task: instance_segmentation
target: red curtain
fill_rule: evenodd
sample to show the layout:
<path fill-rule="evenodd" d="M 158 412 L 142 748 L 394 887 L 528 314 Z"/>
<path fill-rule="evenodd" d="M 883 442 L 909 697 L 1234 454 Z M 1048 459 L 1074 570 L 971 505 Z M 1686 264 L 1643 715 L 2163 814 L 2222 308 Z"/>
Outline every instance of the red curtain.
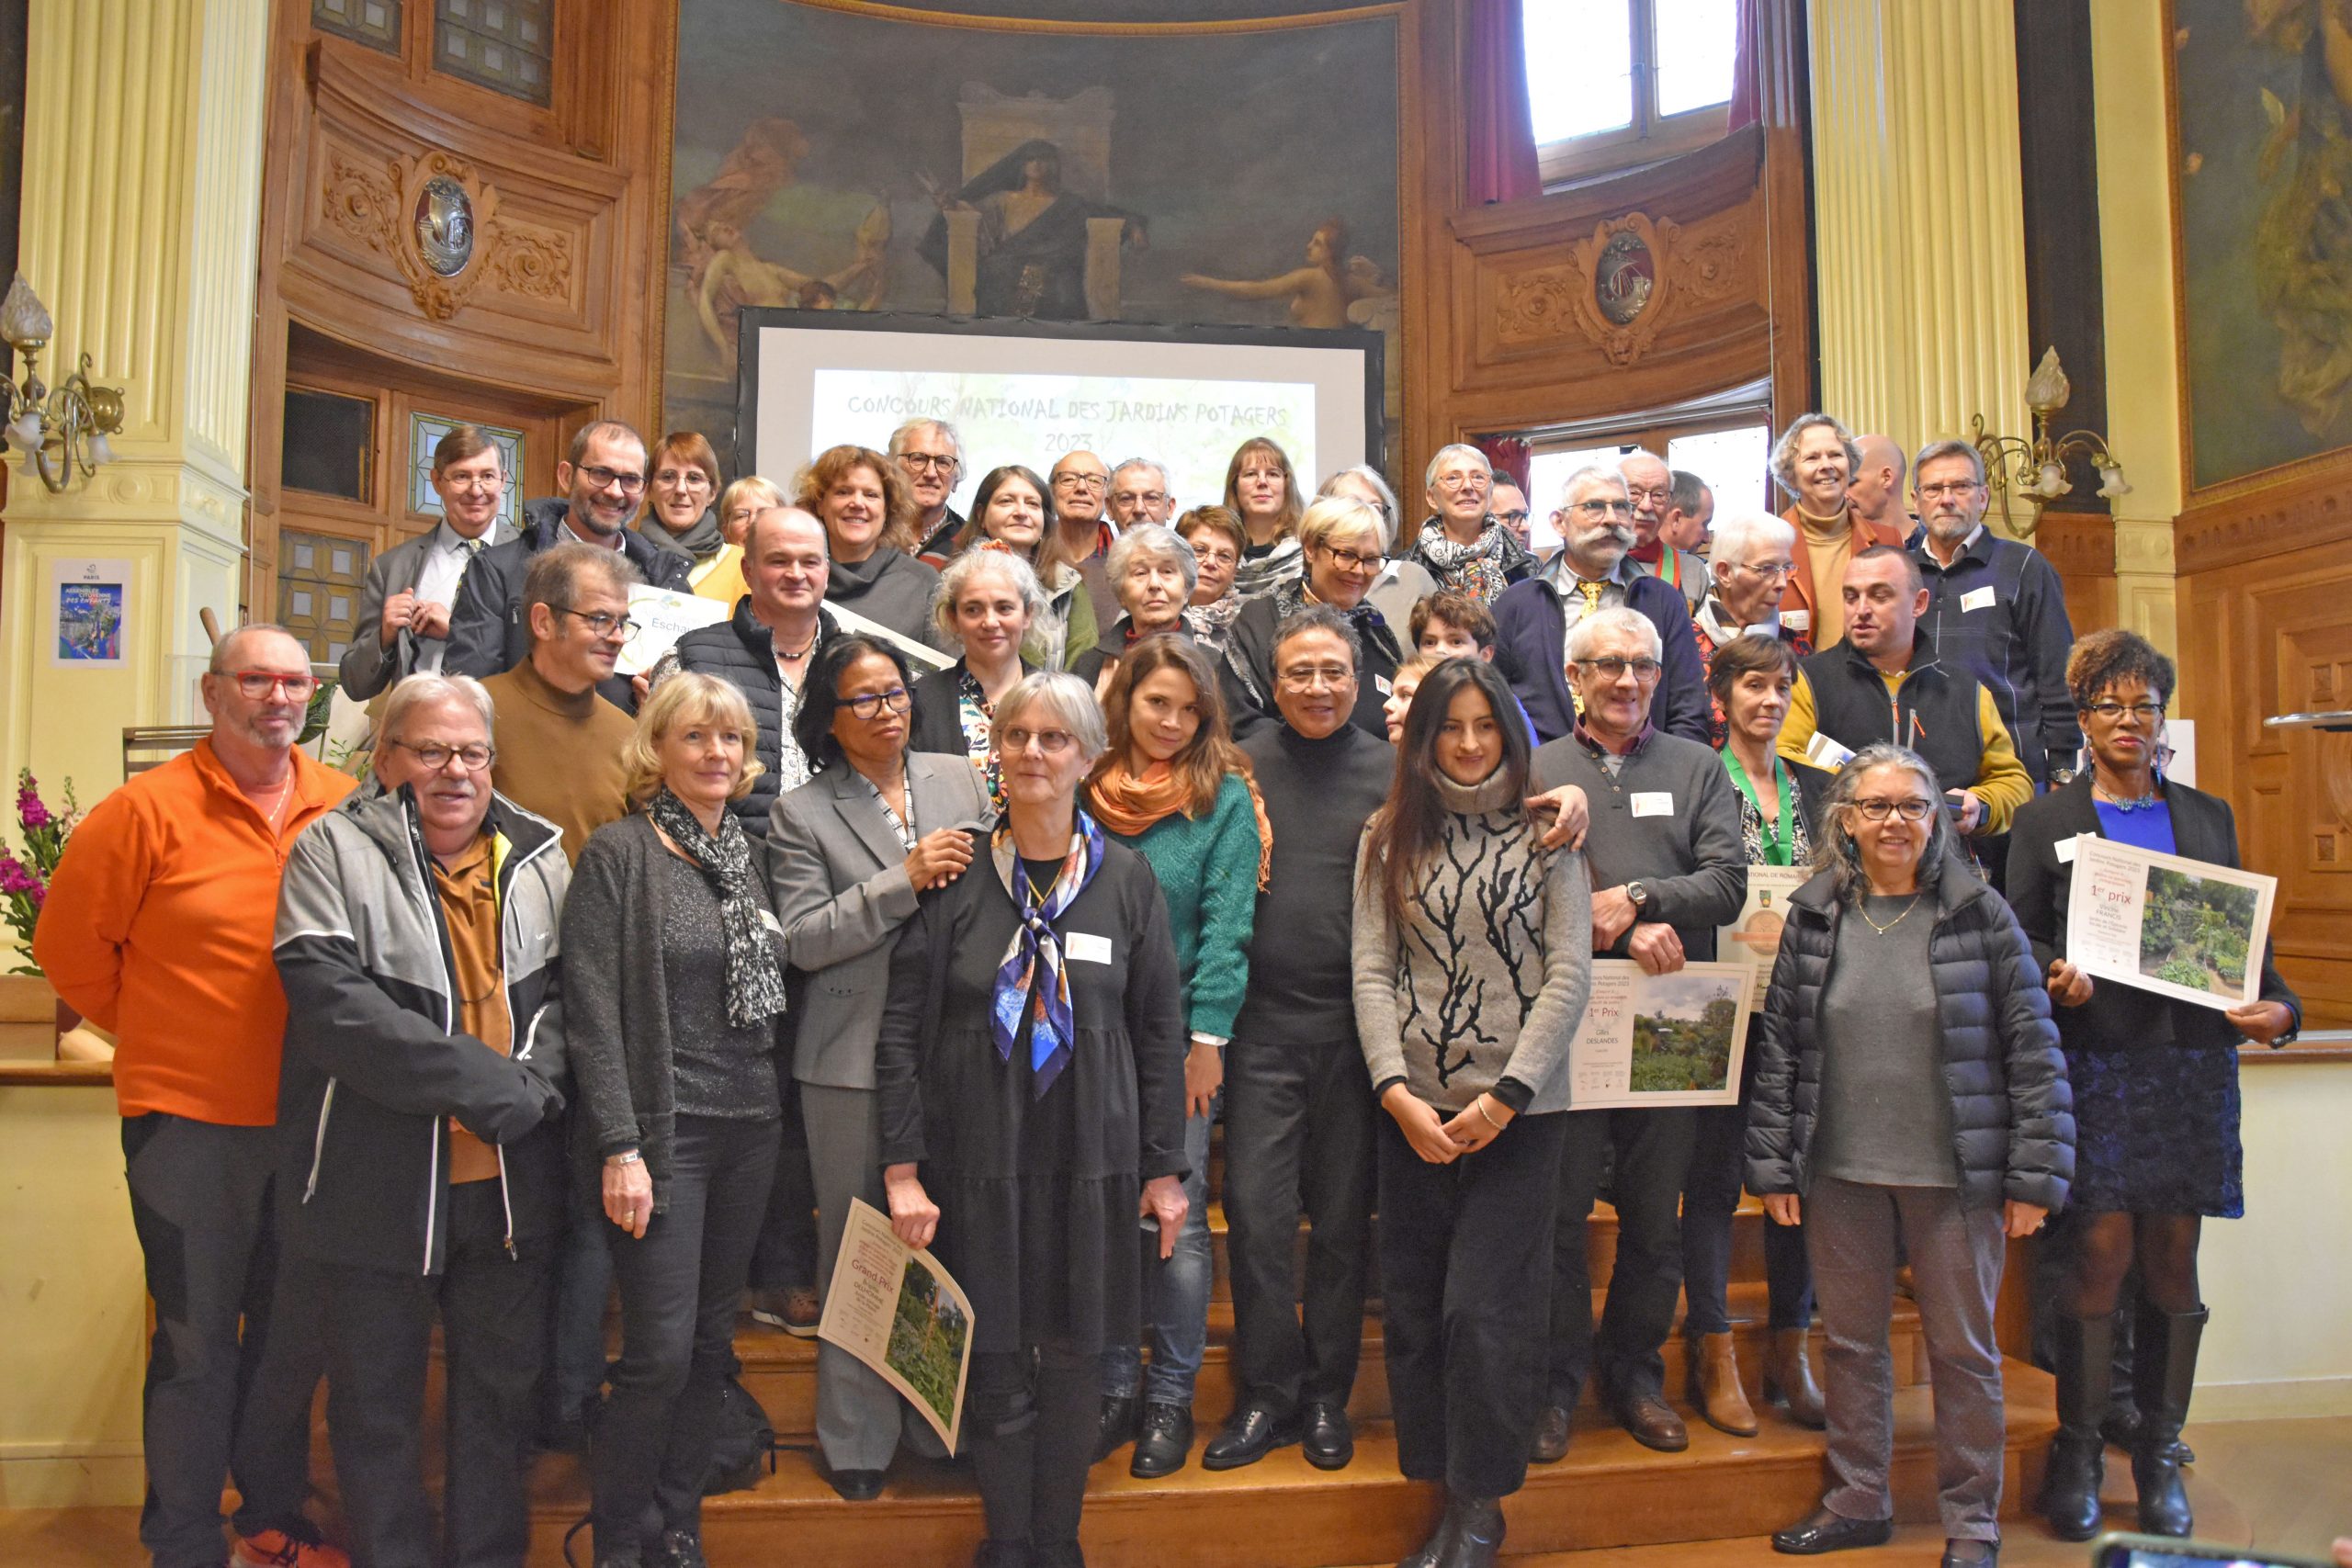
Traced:
<path fill-rule="evenodd" d="M 1464 73 L 1468 199 L 1474 203 L 1492 203 L 1535 196 L 1541 191 L 1527 87 L 1522 0 L 1467 0 Z"/>
<path fill-rule="evenodd" d="M 1529 491 L 1531 457 L 1530 443 L 1525 437 L 1497 434 L 1472 437 L 1471 442 L 1487 459 L 1498 479 L 1506 479 L 1525 493 Z"/>
<path fill-rule="evenodd" d="M 1735 131 L 1759 122 L 1761 116 L 1760 58 L 1758 49 L 1758 0 L 1736 0 L 1736 23 L 1733 94 L 1728 107 L 1727 130 Z"/>

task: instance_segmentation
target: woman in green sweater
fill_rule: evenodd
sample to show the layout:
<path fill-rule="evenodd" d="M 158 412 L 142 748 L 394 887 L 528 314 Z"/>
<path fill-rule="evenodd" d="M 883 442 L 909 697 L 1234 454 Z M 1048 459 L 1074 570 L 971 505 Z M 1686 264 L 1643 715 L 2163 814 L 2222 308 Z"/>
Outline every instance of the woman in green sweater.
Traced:
<path fill-rule="evenodd" d="M 1170 1259 L 1147 1261 L 1145 1308 L 1152 1349 L 1148 1386 L 1135 1339 L 1104 1352 L 1103 1454 L 1136 1435 L 1132 1474 L 1150 1479 L 1182 1469 L 1193 1440 L 1193 1390 L 1204 1350 L 1213 1266 L 1206 1221 L 1209 1132 L 1223 1078 L 1222 1054 L 1244 996 L 1256 904 L 1271 850 L 1271 836 L 1246 759 L 1231 741 L 1213 668 L 1188 638 L 1164 635 L 1144 638 L 1122 660 L 1103 698 L 1109 742 L 1087 783 L 1088 807 L 1107 832 L 1142 853 L 1163 888 L 1185 993 L 1191 1046 L 1185 1067 L 1190 1212 Z"/>

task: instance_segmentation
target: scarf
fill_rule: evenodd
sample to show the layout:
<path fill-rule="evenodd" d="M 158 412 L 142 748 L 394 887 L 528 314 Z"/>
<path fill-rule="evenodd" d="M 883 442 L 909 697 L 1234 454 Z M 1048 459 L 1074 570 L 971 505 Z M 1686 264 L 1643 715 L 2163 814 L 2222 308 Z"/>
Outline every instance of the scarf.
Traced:
<path fill-rule="evenodd" d="M 1535 565 L 1535 558 L 1501 523 L 1487 518 L 1476 541 L 1465 546 L 1450 538 L 1441 520 L 1432 515 L 1422 524 L 1415 552 L 1445 589 L 1464 592 L 1483 603 L 1493 604 L 1516 576 L 1522 576 Z"/>
<path fill-rule="evenodd" d="M 1140 776 L 1133 773 L 1125 758 L 1114 761 L 1087 785 L 1094 815 L 1109 831 L 1123 838 L 1136 839 L 1168 817 L 1180 812 L 1192 817 L 1186 788 L 1167 761 L 1154 761 Z M 1246 772 L 1239 774 L 1250 795 L 1260 847 L 1257 874 L 1259 889 L 1265 892 L 1270 883 L 1272 833 L 1262 798 L 1252 777 Z"/>
<path fill-rule="evenodd" d="M 1233 620 L 1244 603 L 1239 593 L 1230 592 L 1206 605 L 1195 604 L 1188 605 L 1184 612 L 1185 622 L 1197 642 L 1211 649 L 1222 649 Z"/>
<path fill-rule="evenodd" d="M 992 1035 L 1001 1059 L 1009 1063 L 1027 1011 L 1029 1015 L 1033 1099 L 1042 1099 L 1073 1055 L 1074 1021 L 1064 956 L 1051 923 L 1071 906 L 1100 870 L 1105 854 L 1102 830 L 1085 810 L 1079 809 L 1069 850 L 1051 886 L 1039 892 L 1023 871 L 1009 821 L 1001 821 L 990 838 L 991 853 L 996 870 L 1020 913 L 1021 924 L 998 967 L 991 1000 Z"/>
<path fill-rule="evenodd" d="M 711 836 L 689 809 L 665 785 L 647 807 L 650 818 L 702 873 L 719 901 L 725 950 L 728 1017 L 733 1027 L 745 1028 L 785 1013 L 786 1001 L 781 965 L 773 942 L 765 931 L 745 832 L 732 810 L 722 813 L 718 835 Z"/>
<path fill-rule="evenodd" d="M 1231 596 L 1239 601 L 1261 596 L 1296 581 L 1304 569 L 1304 554 L 1295 537 L 1284 537 L 1275 544 L 1269 554 L 1253 558 L 1246 556 L 1237 566 Z"/>

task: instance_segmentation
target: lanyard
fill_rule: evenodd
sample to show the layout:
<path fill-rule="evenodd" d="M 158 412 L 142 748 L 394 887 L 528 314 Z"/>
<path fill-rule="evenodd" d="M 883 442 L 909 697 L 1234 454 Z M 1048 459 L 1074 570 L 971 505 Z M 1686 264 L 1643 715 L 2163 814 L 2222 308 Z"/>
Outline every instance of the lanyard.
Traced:
<path fill-rule="evenodd" d="M 1727 747 L 1720 754 L 1737 792 L 1748 807 L 1756 811 L 1762 824 L 1760 846 L 1766 865 L 1787 866 L 1792 863 L 1792 840 L 1788 829 L 1791 808 L 1791 779 L 1783 762 L 1776 754 L 1771 762 L 1777 795 L 1778 817 L 1767 816 L 1758 801 L 1745 769 Z"/>

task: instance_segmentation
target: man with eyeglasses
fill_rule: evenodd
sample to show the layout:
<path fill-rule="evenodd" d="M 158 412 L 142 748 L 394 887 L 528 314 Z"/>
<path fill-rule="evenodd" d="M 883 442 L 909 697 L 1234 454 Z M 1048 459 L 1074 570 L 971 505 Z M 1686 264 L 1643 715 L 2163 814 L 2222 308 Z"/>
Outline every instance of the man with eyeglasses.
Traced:
<path fill-rule="evenodd" d="M 950 423 L 921 417 L 902 423 L 890 436 L 887 452 L 905 478 L 915 510 L 910 525 L 913 536 L 920 541 L 917 555 L 944 557 L 953 552 L 955 537 L 965 528 L 967 519 L 948 503 L 962 471 L 960 435 Z"/>
<path fill-rule="evenodd" d="M 1141 523 L 1168 524 L 1174 513 L 1174 502 L 1166 468 L 1150 458 L 1134 457 L 1122 461 L 1111 473 L 1108 514 L 1114 526 L 1122 530 Z"/>
<path fill-rule="evenodd" d="M 459 424 L 444 435 L 435 448 L 430 481 L 441 506 L 440 523 L 378 557 L 369 568 L 355 615 L 356 635 L 340 660 L 341 691 L 355 701 L 373 698 L 410 674 L 440 672 L 461 581 L 477 554 L 515 538 L 515 530 L 499 517 L 505 484 L 503 453 L 495 442 L 470 424 Z"/>
<path fill-rule="evenodd" d="M 1556 739 L 1571 732 L 1578 709 L 1566 671 L 1566 648 L 1577 624 L 1606 608 L 1629 607 L 1647 619 L 1659 632 L 1663 670 L 1655 702 L 1661 729 L 1696 741 L 1708 739 L 1711 710 L 1696 635 L 1681 592 L 1671 584 L 1634 568 L 1625 558 L 1634 540 L 1632 503 L 1623 477 L 1610 466 L 1587 465 L 1570 475 L 1552 521 L 1565 542 L 1535 575 L 1510 587 L 1495 604 L 1498 637 L 1497 664 L 1510 680 L 1543 740 Z"/>
<path fill-rule="evenodd" d="M 234 1522 L 239 1562 L 348 1568 L 301 1514 L 308 1489 L 308 1394 L 319 1372 L 313 1326 L 272 1310 L 277 1263 L 277 1122 L 287 998 L 270 957 L 281 870 L 298 836 L 352 791 L 354 783 L 296 749 L 317 683 L 304 646 L 281 627 L 254 624 L 232 632 L 216 645 L 200 689 L 212 728 L 191 750 L 133 778 L 95 807 L 72 836 L 47 895 L 32 956 L 67 1004 L 119 1038 L 114 1070 L 132 1217 L 145 1258 L 155 1322 L 142 1401 L 147 1486 L 140 1539 L 159 1568 L 217 1568 L 222 1561 L 220 1506 L 224 1477 L 232 1472 L 242 1499 Z M 306 1394 L 299 1400 L 247 1397 L 282 1376 Z"/>
<path fill-rule="evenodd" d="M 1055 464 L 1049 475 L 1053 513 L 1057 519 L 1063 550 L 1084 581 L 1098 626 L 1109 626 L 1122 611 L 1107 573 L 1105 558 L 1119 531 L 1106 516 L 1112 475 L 1101 457 L 1081 448 L 1069 452 Z"/>
<path fill-rule="evenodd" d="M 277 906 L 277 965 L 289 998 L 278 1178 L 305 1196 L 287 1208 L 287 1249 L 314 1282 L 329 1373 L 328 1431 L 354 1545 L 363 1563 L 430 1562 L 443 1540 L 452 1562 L 521 1562 L 530 1537 L 523 1453 L 545 1348 L 551 1268 L 563 1224 L 568 1169 L 560 1121 L 565 1072 L 555 933 L 570 875 L 556 826 L 492 794 L 492 699 L 479 682 L 422 675 L 395 687 L 386 705 L 378 773 L 390 792 L 352 798 L 296 843 Z M 421 1430 L 435 1318 L 441 1325 L 447 1375 L 442 1525 L 437 1540 L 422 1468 Z"/>
<path fill-rule="evenodd" d="M 1568 664 L 1579 702 L 1572 733 L 1536 750 L 1530 788 L 1541 792 L 1574 784 L 1588 797 L 1590 825 L 1584 845 L 1593 886 L 1591 949 L 1596 956 L 1631 959 L 1653 976 L 1714 958 L 1716 928 L 1735 919 L 1746 897 L 1747 868 L 1736 795 L 1723 763 L 1709 746 L 1657 729 L 1652 714 L 1665 670 L 1658 627 L 1636 608 L 1618 604 L 1582 619 L 1569 634 Z M 1556 1229 L 1547 1398 L 1531 1458 L 1547 1463 L 1566 1454 L 1573 1412 L 1589 1374 L 1597 1376 L 1604 1404 L 1638 1442 L 1668 1452 L 1688 1447 L 1688 1427 L 1666 1402 L 1661 1348 L 1673 1324 L 1681 1279 L 1679 1203 L 1698 1125 L 1692 1107 L 1590 1110 L 1573 1115 L 1563 1162 Z M 1611 1156 L 1619 1237 L 1606 1306 L 1596 1334 L 1587 1259 L 1587 1223 Z"/>
<path fill-rule="evenodd" d="M 466 569 L 450 627 L 442 671 L 488 679 L 523 663 L 533 645 L 523 585 L 531 562 L 541 553 L 567 541 L 605 549 L 633 568 L 637 580 L 665 590 L 691 593 L 692 557 L 658 545 L 628 525 L 639 508 L 647 480 L 647 445 L 633 428 L 617 421 L 599 420 L 586 425 L 574 436 L 567 460 L 557 464 L 556 479 L 568 496 L 530 501 L 523 506 L 524 530 L 518 537 L 481 551 Z M 625 713 L 634 712 L 635 695 L 627 680 L 614 680 L 602 694 Z"/>
<path fill-rule="evenodd" d="M 2061 581 L 2045 555 L 2018 541 L 1997 536 L 1982 523 L 1988 499 L 1980 453 L 1966 441 L 1943 440 L 1923 447 L 1914 467 L 1922 530 L 1911 547 L 1929 593 L 1924 633 L 1939 660 L 1968 668 L 1991 695 L 2022 763 L 2040 789 L 2070 781 L 2083 740 L 2064 674 L 2074 637 Z"/>
<path fill-rule="evenodd" d="M 1699 475 L 1687 470 L 1671 470 L 1671 499 L 1659 536 L 1667 544 L 1706 558 L 1711 558 L 1713 518 L 1715 507 L 1713 492 Z"/>
<path fill-rule="evenodd" d="M 1489 499 L 1490 513 L 1518 542 L 1522 548 L 1532 549 L 1531 509 L 1525 492 L 1516 484 L 1506 479 L 1498 479 Z"/>
<path fill-rule="evenodd" d="M 1634 541 L 1626 557 L 1636 569 L 1666 581 L 1681 590 L 1688 611 L 1695 612 L 1707 589 L 1706 563 L 1690 551 L 1677 548 L 1662 536 L 1674 507 L 1674 478 L 1667 464 L 1650 452 L 1637 451 L 1621 458 L 1618 468 L 1632 503 Z"/>

